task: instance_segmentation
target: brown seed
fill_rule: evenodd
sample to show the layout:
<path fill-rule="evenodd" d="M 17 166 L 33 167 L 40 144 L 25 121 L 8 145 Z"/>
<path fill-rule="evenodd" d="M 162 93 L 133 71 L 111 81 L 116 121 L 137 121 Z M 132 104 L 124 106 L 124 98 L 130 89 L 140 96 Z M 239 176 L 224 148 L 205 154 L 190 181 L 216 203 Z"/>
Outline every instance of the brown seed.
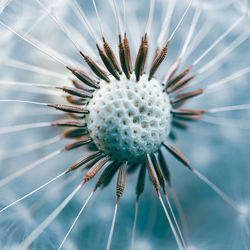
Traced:
<path fill-rule="evenodd" d="M 107 69 L 110 73 L 111 74 L 118 80 L 120 80 L 120 78 L 119 73 L 118 73 L 108 57 L 105 54 L 103 50 L 101 50 L 98 44 L 96 44 L 99 54 L 103 62 Z"/>
<path fill-rule="evenodd" d="M 162 171 L 160 165 L 156 156 L 155 153 L 152 153 L 151 155 L 151 159 L 156 173 L 161 187 L 162 187 L 163 192 L 166 193 L 166 182 Z"/>
<path fill-rule="evenodd" d="M 96 164 L 102 157 L 103 159 L 103 155 L 99 156 L 93 159 L 86 164 L 84 166 L 81 170 L 81 172 L 82 172 L 89 169 L 93 166 L 95 165 L 93 164 Z"/>
<path fill-rule="evenodd" d="M 118 176 L 117 181 L 116 190 L 117 202 L 120 199 L 124 191 L 125 186 L 126 170 L 126 165 L 124 164 L 120 167 Z"/>
<path fill-rule="evenodd" d="M 93 190 L 95 192 L 97 188 L 101 187 L 103 185 L 107 182 L 108 178 L 109 180 L 111 175 L 112 177 L 118 169 L 117 166 L 117 161 L 115 161 L 113 162 L 106 167 L 105 170 L 104 170 L 96 183 L 96 184 Z"/>
<path fill-rule="evenodd" d="M 70 113 L 66 114 L 68 115 L 75 119 L 82 119 L 80 120 L 85 119 L 85 115 L 78 114 L 74 113 Z"/>
<path fill-rule="evenodd" d="M 190 71 L 191 67 L 188 68 L 183 71 L 183 72 L 176 76 L 168 80 L 168 82 L 166 88 L 168 88 L 177 83 L 178 82 L 187 75 Z"/>
<path fill-rule="evenodd" d="M 160 187 L 159 181 L 157 177 L 157 175 L 155 171 L 150 157 L 148 153 L 147 154 L 147 164 L 146 164 L 149 175 L 150 178 L 154 187 L 158 194 L 159 191 L 159 187 Z"/>
<path fill-rule="evenodd" d="M 206 113 L 205 110 L 196 110 L 180 109 L 172 109 L 171 112 L 173 115 L 174 116 L 198 116 Z"/>
<path fill-rule="evenodd" d="M 203 93 L 203 89 L 200 89 L 193 91 L 177 95 L 174 99 L 175 100 L 171 100 L 171 104 L 175 105 L 176 104 L 183 103 L 181 102 L 187 101 L 187 100 L 197 96 Z"/>
<path fill-rule="evenodd" d="M 184 116 L 177 116 L 173 117 L 173 120 L 175 120 L 187 121 L 191 122 L 192 120 L 192 122 L 196 121 L 200 119 L 200 116 L 192 115 L 194 116 L 188 115 Z"/>
<path fill-rule="evenodd" d="M 69 94 L 80 97 L 85 98 L 91 98 L 93 97 L 92 94 L 87 91 L 85 91 L 81 89 L 68 87 L 64 86 L 65 87 L 57 87 L 57 89 L 60 89 Z"/>
<path fill-rule="evenodd" d="M 75 69 L 68 67 L 66 68 L 69 69 L 77 78 L 88 86 L 91 87 L 98 89 L 100 88 L 98 84 L 90 77 L 87 74 L 80 70 Z"/>
<path fill-rule="evenodd" d="M 138 82 L 140 79 L 140 69 L 142 61 L 143 51 L 143 36 L 142 38 L 141 45 L 140 45 L 137 55 L 135 63 L 135 69 L 136 81 Z"/>
<path fill-rule="evenodd" d="M 163 154 L 161 149 L 157 152 L 159 152 L 158 156 L 158 160 L 159 162 L 164 175 L 169 185 L 171 186 L 172 184 L 171 174 L 165 158 Z"/>
<path fill-rule="evenodd" d="M 70 129 L 72 130 L 68 130 L 64 132 L 63 137 L 66 138 L 76 138 L 84 136 L 89 134 L 89 133 L 88 129 Z"/>
<path fill-rule="evenodd" d="M 90 138 L 85 138 L 87 139 L 77 141 L 69 144 L 64 147 L 64 150 L 68 151 L 76 148 L 82 146 L 86 145 L 92 142 L 93 140 Z"/>
<path fill-rule="evenodd" d="M 86 114 L 90 113 L 89 112 L 88 110 L 78 107 L 69 105 L 57 104 L 47 104 L 47 106 L 52 107 L 58 110 L 71 113 Z"/>
<path fill-rule="evenodd" d="M 146 162 L 144 161 L 140 168 L 140 171 L 138 177 L 136 188 L 137 202 L 139 199 L 139 198 L 143 192 L 145 187 L 145 182 L 146 166 Z"/>
<path fill-rule="evenodd" d="M 170 39 L 158 55 L 156 55 L 155 54 L 155 59 L 153 61 L 152 66 L 151 66 L 148 80 L 150 81 L 151 80 L 158 69 L 160 65 L 165 58 L 168 50 L 168 45 L 169 47 Z M 157 50 L 156 53 L 157 54 Z"/>
<path fill-rule="evenodd" d="M 130 73 L 128 67 L 127 69 L 126 58 L 124 45 L 121 38 L 121 36 L 119 33 L 119 51 L 120 63 L 123 71 L 127 78 L 128 79 L 130 79 Z"/>
<path fill-rule="evenodd" d="M 72 171 L 80 167 L 88 162 L 93 159 L 103 154 L 102 153 L 101 151 L 94 151 L 96 152 L 92 152 L 88 154 L 89 155 L 83 157 L 75 163 L 72 165 L 71 166 L 67 171 L 68 172 Z"/>
<path fill-rule="evenodd" d="M 83 184 L 85 183 L 94 177 L 99 171 L 109 160 L 109 156 L 104 156 L 104 157 L 100 159 L 97 163 L 92 166 L 86 174 L 82 183 Z"/>
<path fill-rule="evenodd" d="M 62 119 L 64 120 L 57 120 L 51 123 L 52 126 L 61 126 L 65 127 L 63 126 L 70 127 L 83 127 L 81 128 L 85 127 L 84 128 L 88 125 L 85 123 L 84 123 L 74 120 Z"/>
<path fill-rule="evenodd" d="M 73 79 L 72 82 L 75 87 L 82 90 L 89 92 L 93 92 L 96 91 L 92 88 L 91 88 L 85 84 L 81 81 L 79 80 Z"/>
<path fill-rule="evenodd" d="M 183 154 L 178 151 L 177 149 L 170 145 L 165 144 L 164 142 L 162 145 L 178 160 L 184 164 L 186 166 L 192 171 L 192 169 L 188 160 L 185 158 Z"/>
<path fill-rule="evenodd" d="M 107 56 L 110 60 L 115 68 L 119 73 L 120 74 L 122 74 L 122 72 L 119 66 L 115 56 L 111 48 L 107 42 L 106 41 L 104 37 L 102 37 L 103 39 L 104 44 L 103 45 L 105 52 Z"/>
<path fill-rule="evenodd" d="M 80 51 L 80 53 L 83 57 L 85 61 L 94 73 L 99 77 L 107 82 L 110 82 L 110 80 L 103 70 L 88 56 L 84 55 L 82 51 Z"/>
<path fill-rule="evenodd" d="M 143 55 L 141 67 L 140 72 L 141 77 L 143 75 L 146 61 L 148 52 L 148 47 L 147 32 L 144 37 L 143 43 L 142 48 L 143 46 Z"/>
<path fill-rule="evenodd" d="M 146 61 L 147 56 L 148 48 L 147 34 L 146 33 L 144 37 L 142 37 L 141 44 L 138 51 L 135 64 L 135 69 L 136 81 L 138 82 L 140 80 L 140 76 L 143 74 Z"/>
<path fill-rule="evenodd" d="M 72 104 L 79 105 L 84 106 L 82 105 L 87 105 L 89 101 L 87 99 L 74 96 L 69 96 L 71 95 L 67 96 L 66 97 L 67 101 Z"/>
<path fill-rule="evenodd" d="M 130 49 L 129 42 L 126 35 L 126 31 L 124 34 L 124 38 L 123 42 L 124 46 L 125 58 L 126 66 L 130 74 L 132 74 L 132 65 L 131 58 Z"/>
<path fill-rule="evenodd" d="M 114 162 L 112 165 L 112 168 L 105 177 L 105 179 L 103 181 L 102 188 L 106 187 L 112 180 L 115 174 L 122 165 L 122 163 L 120 162 L 116 162 L 118 161 Z"/>
<path fill-rule="evenodd" d="M 172 87 L 167 88 L 167 92 L 168 94 L 178 92 L 185 88 L 190 81 L 196 76 L 194 75 L 191 76 L 181 81 L 177 82 L 171 86 Z"/>

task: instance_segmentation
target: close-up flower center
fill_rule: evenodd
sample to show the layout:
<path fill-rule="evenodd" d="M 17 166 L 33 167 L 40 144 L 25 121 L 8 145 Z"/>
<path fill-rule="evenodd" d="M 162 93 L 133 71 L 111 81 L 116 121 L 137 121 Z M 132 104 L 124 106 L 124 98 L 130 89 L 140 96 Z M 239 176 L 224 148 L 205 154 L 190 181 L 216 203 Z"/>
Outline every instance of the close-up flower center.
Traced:
<path fill-rule="evenodd" d="M 139 160 L 145 153 L 149 153 L 157 151 L 162 143 L 167 137 L 170 131 L 170 103 L 168 95 L 164 93 L 160 82 L 155 79 L 148 81 L 148 77 L 145 73 L 137 83 L 133 74 L 129 80 L 124 75 L 119 82 L 114 78 L 108 83 L 103 80 L 100 83 L 100 89 L 95 92 L 87 107 L 89 112 L 86 120 L 91 137 L 94 141 L 98 148 L 115 159 L 125 160 L 134 162 Z"/>
<path fill-rule="evenodd" d="M 104 0 L 0 0 L 1 57 L 0 144 L 0 249 L 19 249 L 26 250 L 59 249 L 114 250 L 118 249 L 141 250 L 201 250 L 205 249 L 222 250 L 250 249 L 250 199 L 249 136 L 250 124 L 249 77 L 250 39 L 249 26 L 250 0 L 229 0 L 225 1 L 207 0 Z"/>

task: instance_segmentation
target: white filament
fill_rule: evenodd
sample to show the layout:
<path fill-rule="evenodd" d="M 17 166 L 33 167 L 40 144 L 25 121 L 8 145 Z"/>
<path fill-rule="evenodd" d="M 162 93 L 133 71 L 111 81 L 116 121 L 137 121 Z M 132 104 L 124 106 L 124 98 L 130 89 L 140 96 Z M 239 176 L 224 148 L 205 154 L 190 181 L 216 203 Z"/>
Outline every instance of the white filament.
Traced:
<path fill-rule="evenodd" d="M 36 105 L 47 106 L 47 103 L 43 103 L 30 101 L 22 100 L 16 100 L 6 99 L 4 100 L 0 100 L 0 102 L 8 102 L 21 103 L 32 104 Z"/>
<path fill-rule="evenodd" d="M 37 19 L 28 29 L 24 34 L 24 36 L 30 33 L 46 16 L 47 18 L 47 13 L 44 13 L 38 18 Z M 50 7 L 49 9 L 51 12 L 52 7 Z"/>
<path fill-rule="evenodd" d="M 42 10 L 43 8 L 45 12 L 46 11 L 48 15 L 52 18 L 59 28 L 68 38 L 72 43 L 77 50 L 80 51 L 81 49 L 77 43 L 72 39 L 72 35 L 62 23 L 54 16 L 50 13 L 50 10 L 49 10 L 42 4 L 40 0 L 36 0 L 38 4 L 42 7 Z"/>
<path fill-rule="evenodd" d="M 112 221 L 112 223 L 109 235 L 107 244 L 106 249 L 106 250 L 110 250 L 112 240 L 114 228 L 117 214 L 118 202 L 116 202 L 115 207 L 114 213 Z"/>
<path fill-rule="evenodd" d="M 185 214 L 182 207 L 177 195 L 173 187 L 171 186 L 169 186 L 169 189 L 172 197 L 174 201 L 174 203 L 177 209 L 180 219 L 182 225 L 183 233 L 186 237 L 187 239 L 187 232 L 188 234 L 187 226 L 187 222 L 185 216 Z"/>
<path fill-rule="evenodd" d="M 96 43 L 100 44 L 100 43 L 99 39 L 98 39 L 96 34 L 91 26 L 91 25 L 87 17 L 79 5 L 77 1 L 78 0 L 73 0 L 69 2 L 73 4 L 71 4 L 71 7 L 76 15 L 79 19 L 84 25 L 87 29 L 93 40 L 97 42 Z"/>
<path fill-rule="evenodd" d="M 184 45 L 180 54 L 180 58 L 182 58 L 186 52 L 187 49 L 192 37 L 198 21 L 201 13 L 200 9 L 196 9 L 191 25 L 187 36 L 185 40 L 185 41 Z"/>
<path fill-rule="evenodd" d="M 174 220 L 174 222 L 175 224 L 181 239 L 182 243 L 184 247 L 185 250 L 186 248 L 186 244 L 183 237 L 182 232 L 175 216 L 171 205 L 167 195 L 167 194 L 166 192 L 165 196 L 167 203 L 171 213 Z"/>
<path fill-rule="evenodd" d="M 122 32 L 121 24 L 120 22 L 120 18 L 118 10 L 116 3 L 116 0 L 109 0 L 111 6 L 115 15 L 116 20 L 118 27 L 119 34 L 123 33 Z"/>
<path fill-rule="evenodd" d="M 216 108 L 210 109 L 209 108 L 208 112 L 213 113 L 223 112 L 232 111 L 245 110 L 249 110 L 250 108 L 250 104 L 241 104 L 243 105 L 239 105 L 229 106 Z"/>
<path fill-rule="evenodd" d="M 65 171 L 63 172 L 57 176 L 53 178 L 44 184 L 27 194 L 13 202 L 8 205 L 2 209 L 0 210 L 0 214 L 1 213 L 7 209 L 11 207 L 21 201 L 25 199 L 38 191 L 42 189 L 51 183 L 59 178 L 65 174 Z"/>
<path fill-rule="evenodd" d="M 83 49 L 88 52 L 88 54 L 92 59 L 97 61 L 101 59 L 100 58 L 96 53 L 91 45 L 86 39 L 87 37 L 79 34 L 79 30 L 73 25 L 68 23 L 67 26 L 67 27 L 71 32 L 77 39 L 81 45 L 81 48 L 85 48 Z M 91 69 L 90 71 L 89 67 L 84 67 L 81 62 L 78 66 L 82 71 L 83 69 L 88 72 L 89 75 L 93 75 Z"/>
<path fill-rule="evenodd" d="M 176 231 L 170 217 L 168 212 L 166 208 L 164 203 L 160 194 L 158 194 L 159 199 L 162 206 L 165 214 L 169 223 L 171 229 L 175 239 L 178 246 L 179 250 L 183 250 L 183 247 Z"/>
<path fill-rule="evenodd" d="M 176 27 L 171 35 L 169 39 L 171 41 L 176 32 L 181 24 L 186 15 L 192 4 L 193 0 L 190 0 L 190 1 L 187 8 L 186 9 L 184 13 Z"/>
<path fill-rule="evenodd" d="M 210 92 L 209 90 L 216 88 L 223 85 L 228 82 L 240 77 L 249 73 L 250 73 L 250 67 L 247 67 L 243 69 L 223 79 L 211 84 L 204 89 L 208 90 Z"/>
<path fill-rule="evenodd" d="M 82 187 L 81 183 L 80 185 L 78 185 L 76 189 L 60 204 L 45 220 L 29 235 L 22 244 L 21 247 L 25 249 L 29 247 L 32 243 L 53 221 L 64 208 L 71 200 L 76 194 L 80 189 Z"/>
<path fill-rule="evenodd" d="M 79 171 L 74 171 L 76 172 L 73 172 L 69 175 L 63 181 L 59 183 L 48 193 L 43 194 L 43 196 L 38 199 L 35 203 L 33 203 L 31 208 L 30 209 L 30 213 L 34 213 L 47 201 L 52 197 L 60 190 L 68 184 L 72 182 L 74 180 L 79 176 Z"/>
<path fill-rule="evenodd" d="M 0 134 L 4 134 L 16 132 L 22 131 L 30 129 L 45 127 L 47 127 L 51 126 L 51 122 L 41 122 L 39 123 L 34 123 L 26 124 L 16 125 L 4 127 L 0 127 Z"/>
<path fill-rule="evenodd" d="M 166 74 L 164 78 L 164 82 L 166 82 L 171 78 L 178 68 L 185 54 L 191 39 L 197 23 L 201 12 L 198 8 L 195 12 L 190 28 L 187 36 L 185 40 L 185 42 L 181 52 L 180 55 L 176 61 L 171 67 Z"/>
<path fill-rule="evenodd" d="M 98 27 L 99 25 L 100 32 L 103 38 L 104 35 L 101 23 L 101 18 L 100 20 L 99 12 L 98 12 L 95 0 L 92 0 L 93 5 L 94 7 L 98 22 Z"/>
<path fill-rule="evenodd" d="M 30 86 L 29 88 L 21 88 L 21 89 L 16 86 L 12 85 L 10 86 L 14 88 L 9 91 L 19 91 L 28 93 L 32 93 L 32 94 L 34 93 L 40 95 L 54 96 L 59 97 L 64 97 L 67 95 L 63 93 L 61 93 L 56 91 L 56 89 L 54 90 L 49 90 L 42 88 L 38 87 L 34 87 Z"/>
<path fill-rule="evenodd" d="M 145 33 L 147 33 L 148 38 L 150 35 L 152 25 L 153 17 L 154 10 L 155 4 L 155 0 L 151 0 L 150 2 L 150 6 L 148 18 L 145 30 Z"/>
<path fill-rule="evenodd" d="M 6 80 L 2 81 L 0 79 L 0 85 L 7 85 L 11 86 L 9 85 L 18 86 L 22 86 L 37 87 L 47 88 L 51 89 L 55 88 L 55 86 L 48 84 L 38 83 L 28 82 L 12 81 L 4 81 Z"/>
<path fill-rule="evenodd" d="M 80 216 L 84 210 L 87 204 L 91 198 L 94 192 L 92 191 L 91 193 L 84 204 L 83 205 L 76 217 L 70 228 L 65 236 L 58 249 L 59 250 L 61 249 L 67 238 L 75 225 L 78 220 Z"/>
<path fill-rule="evenodd" d="M 206 64 L 200 69 L 198 70 L 196 74 L 201 74 L 208 70 L 208 69 L 212 67 L 222 59 L 224 59 L 224 57 L 235 49 L 242 43 L 249 38 L 249 33 L 243 33 L 238 37 L 226 48 L 210 61 Z"/>
<path fill-rule="evenodd" d="M 176 2 L 176 0 L 172 0 L 170 1 L 169 1 L 166 14 L 162 25 L 160 34 L 157 41 L 157 46 L 160 47 L 164 39 L 164 38 L 168 36 L 169 28 L 172 17 Z"/>
<path fill-rule="evenodd" d="M 130 248 L 130 250 L 132 250 L 134 245 L 135 235 L 137 222 L 138 214 L 138 207 L 139 203 L 138 205 L 139 202 L 137 198 L 135 208 L 135 213 L 133 226 L 132 233 Z"/>
<path fill-rule="evenodd" d="M 212 124 L 218 125 L 235 128 L 239 129 L 243 129 L 250 130 L 250 124 L 249 120 L 230 119 L 226 118 L 216 117 L 206 116 L 202 116 L 200 119 L 201 121 Z"/>
<path fill-rule="evenodd" d="M 60 63 L 61 64 L 65 66 L 67 66 L 67 64 L 62 61 L 62 60 L 55 56 L 51 54 L 46 50 L 40 46 L 36 44 L 36 40 L 34 39 L 29 38 L 29 39 L 25 37 L 7 25 L 2 22 L 1 20 L 0 23 L 0 24 L 13 33 L 17 36 L 19 37 L 31 45 L 36 48 L 40 51 L 48 56 L 55 61 Z"/>
<path fill-rule="evenodd" d="M 206 20 L 203 24 L 199 31 L 197 33 L 194 37 L 193 40 L 190 45 L 189 48 L 185 54 L 185 55 L 182 61 L 183 62 L 188 59 L 188 58 L 192 53 L 201 43 L 204 39 L 209 33 L 214 25 L 214 23 L 210 20 Z"/>
<path fill-rule="evenodd" d="M 59 141 L 61 138 L 61 136 L 55 136 L 55 137 L 36 143 L 25 146 L 18 149 L 15 149 L 11 151 L 1 152 L 0 153 L 0 160 L 11 158 L 19 155 L 24 154 L 28 152 L 34 151 L 36 150 L 52 144 Z"/>
<path fill-rule="evenodd" d="M 194 66 L 200 62 L 212 49 L 232 31 L 235 27 L 237 27 L 244 18 L 244 16 L 242 16 L 236 20 L 220 37 L 206 50 L 204 52 L 192 65 Z"/>
<path fill-rule="evenodd" d="M 19 61 L 15 59 L 10 58 L 6 58 L 3 62 L 5 64 L 9 66 L 25 70 L 37 73 L 42 74 L 49 76 L 56 77 L 54 78 L 59 78 L 65 80 L 69 79 L 70 78 L 66 75 L 60 74 L 62 73 L 57 73 L 53 71 L 49 70 L 39 66 L 40 67 L 36 66 L 30 64 Z"/>
<path fill-rule="evenodd" d="M 58 150 L 54 152 L 34 162 L 27 166 L 22 168 L 18 171 L 17 171 L 5 178 L 0 180 L 0 187 L 2 187 L 20 176 L 29 171 L 33 169 L 41 164 L 54 157 L 62 152 L 61 150 Z"/>
<path fill-rule="evenodd" d="M 193 173 L 196 175 L 211 188 L 226 202 L 232 207 L 236 210 L 238 211 L 238 207 L 234 201 L 227 195 L 214 184 L 199 172 L 197 170 L 193 169 Z"/>
<path fill-rule="evenodd" d="M 3 11 L 8 5 L 11 1 L 12 0 L 2 0 L 0 3 L 0 15 Z"/>
<path fill-rule="evenodd" d="M 123 23 L 124 27 L 124 31 L 126 32 L 126 22 L 127 24 L 126 17 L 126 13 L 127 15 L 126 10 L 126 0 L 123 0 L 123 21 L 124 25 Z"/>

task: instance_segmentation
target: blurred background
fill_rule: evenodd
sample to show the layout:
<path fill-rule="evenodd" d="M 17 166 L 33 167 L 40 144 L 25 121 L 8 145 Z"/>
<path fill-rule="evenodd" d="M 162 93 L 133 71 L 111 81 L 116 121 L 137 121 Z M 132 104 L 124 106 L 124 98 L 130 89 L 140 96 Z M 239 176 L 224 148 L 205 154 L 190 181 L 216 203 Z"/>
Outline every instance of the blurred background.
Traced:
<path fill-rule="evenodd" d="M 46 107 L 22 103 L 0 102 L 0 204 L 2 208 L 56 176 L 88 152 L 85 148 L 63 153 L 43 163 L 5 185 L 3 179 L 63 147 L 68 143 L 57 138 L 63 131 L 53 127 L 34 128 L 16 132 L 5 133 L 3 128 L 17 125 L 50 122 L 63 117 L 61 113 Z M 238 206 L 248 209 L 250 205 L 250 169 L 249 162 L 250 130 L 249 110 L 241 110 L 207 115 L 204 120 L 190 124 L 188 131 L 176 131 L 177 139 L 170 142 L 188 158 L 194 168 L 201 172 L 234 200 Z M 184 211 L 187 225 L 184 231 L 190 250 L 203 249 L 221 250 L 226 249 L 250 249 L 250 226 L 249 215 L 239 214 L 204 183 L 168 154 L 165 154 L 173 177 L 173 186 Z M 54 90 L 21 85 L 25 83 L 36 83 L 63 86 L 70 84 L 70 74 L 65 67 L 18 37 L 0 24 L 0 86 L 0 100 L 25 100 L 49 103 L 65 103 L 64 98 Z M 204 69 L 189 86 L 190 90 L 211 85 L 247 68 L 246 73 L 236 77 L 210 92 L 192 100 L 186 107 L 198 109 L 209 109 L 250 103 L 249 70 L 250 47 L 249 36 L 249 17 L 244 17 L 241 22 L 191 71 L 195 72 Z M 247 11 L 248 1 L 201 1 L 195 0 L 170 45 L 167 57 L 156 76 L 160 81 L 178 57 L 188 34 L 194 16 L 199 15 L 194 32 L 180 68 L 180 72 L 191 64 L 219 37 L 226 31 Z M 41 47 L 51 55 L 55 55 L 60 61 L 72 63 L 80 67 L 87 67 L 67 37 L 38 3 L 32 0 L 1 0 L 0 5 L 0 21 L 29 39 L 36 39 Z M 63 177 L 21 202 L 0 214 L 0 249 L 10 249 L 25 239 L 73 190 L 83 178 L 83 174 L 76 173 L 70 176 Z M 96 193 L 77 223 L 64 245 L 64 249 L 105 249 L 115 205 L 115 179 L 108 187 Z M 148 177 L 146 188 L 140 200 L 137 226 L 134 249 L 144 250 L 177 249 L 176 244 L 166 218 Z M 57 249 L 75 218 L 79 210 L 92 190 L 96 179 L 82 189 L 34 243 L 30 249 Z M 133 224 L 136 194 L 135 189 L 138 172 L 127 176 L 125 192 L 119 206 L 111 249 L 129 249 Z M 70 31 L 73 37 L 90 56 L 97 57 L 95 42 L 84 25 L 77 17 L 72 6 L 73 1 L 66 0 L 48 1 L 41 1 Z M 151 33 L 149 39 L 149 59 L 154 55 L 159 34 L 165 26 L 164 20 L 173 10 L 162 46 L 175 28 L 188 5 L 189 0 L 156 0 Z M 134 59 L 144 31 L 149 11 L 150 1 L 139 1 L 126 0 L 127 33 L 131 44 L 131 52 Z M 110 1 L 96 0 L 106 39 L 118 54 L 118 31 Z M 78 1 L 99 39 L 101 38 L 92 1 Z M 208 63 L 219 55 L 223 55 L 213 66 L 207 67 Z M 116 0 L 121 14 L 123 0 Z M 177 208 L 173 205 L 174 211 L 179 219 Z"/>

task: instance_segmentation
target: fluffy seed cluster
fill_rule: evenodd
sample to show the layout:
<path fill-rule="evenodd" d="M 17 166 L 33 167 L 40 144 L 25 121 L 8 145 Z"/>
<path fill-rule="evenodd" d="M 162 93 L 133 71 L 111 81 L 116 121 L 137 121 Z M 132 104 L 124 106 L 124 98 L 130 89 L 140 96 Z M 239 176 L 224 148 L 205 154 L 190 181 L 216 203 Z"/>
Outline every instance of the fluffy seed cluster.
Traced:
<path fill-rule="evenodd" d="M 162 86 L 157 80 L 153 79 L 149 82 L 148 75 L 144 74 L 138 83 L 136 82 L 134 74 L 129 81 L 124 75 L 120 81 L 113 79 L 108 83 L 104 81 L 100 81 L 100 89 L 95 93 L 88 106 L 89 114 L 87 117 L 87 122 L 90 135 L 99 149 L 103 151 L 114 159 L 130 161 L 138 161 L 145 153 L 154 152 L 158 150 L 161 144 L 167 137 L 169 133 L 171 120 L 170 111 L 170 103 L 168 95 L 162 91 Z"/>

